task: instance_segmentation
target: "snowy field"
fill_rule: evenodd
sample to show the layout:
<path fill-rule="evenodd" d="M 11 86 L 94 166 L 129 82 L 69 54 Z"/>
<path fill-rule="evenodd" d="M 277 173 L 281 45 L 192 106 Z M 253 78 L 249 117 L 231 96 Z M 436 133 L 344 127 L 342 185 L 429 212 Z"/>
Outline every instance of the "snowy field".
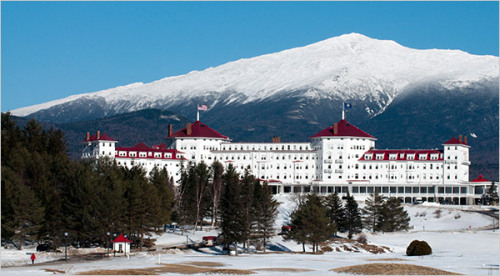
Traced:
<path fill-rule="evenodd" d="M 268 247 L 271 250 L 282 251 L 265 254 L 253 253 L 236 256 L 221 255 L 220 248 L 210 249 L 206 248 L 201 251 L 170 249 L 162 249 L 170 246 L 201 241 L 202 236 L 217 235 L 217 231 L 202 231 L 190 232 L 187 237 L 178 233 L 167 233 L 156 237 L 156 252 L 134 252 L 128 257 L 99 257 L 93 260 L 75 257 L 89 253 L 105 252 L 105 249 L 70 249 L 69 254 L 72 258 L 67 262 L 57 260 L 64 258 L 64 247 L 61 253 L 36 253 L 37 258 L 35 266 L 30 264 L 29 255 L 35 248 L 21 250 L 1 249 L 2 275 L 18 275 L 75 274 L 102 270 L 139 269 L 144 272 L 154 269 L 156 274 L 169 275 L 180 274 L 178 270 L 173 270 L 174 265 L 183 265 L 228 269 L 248 270 L 258 275 L 311 275 L 338 274 L 330 269 L 347 266 L 374 263 L 399 263 L 425 266 L 468 275 L 498 275 L 499 246 L 498 231 L 480 229 L 492 224 L 492 219 L 487 216 L 467 211 L 466 207 L 427 205 L 411 205 L 405 207 L 410 216 L 413 229 L 407 232 L 366 234 L 369 244 L 389 247 L 392 252 L 377 254 L 373 254 L 361 249 L 357 252 L 343 251 L 326 252 L 320 255 L 304 254 L 294 254 L 289 251 L 302 252 L 302 246 L 292 241 L 284 241 L 281 236 L 275 236 Z M 405 255 L 406 247 L 415 239 L 427 241 L 432 248 L 433 254 L 428 256 L 410 257 Z M 294 201 L 283 195 L 277 198 L 282 203 L 276 224 L 280 225 L 287 220 L 287 215 L 294 207 Z M 441 216 L 437 219 L 434 211 L 441 208 Z M 207 273 L 198 271 L 198 275 Z M 307 251 L 312 251 L 307 247 Z"/>

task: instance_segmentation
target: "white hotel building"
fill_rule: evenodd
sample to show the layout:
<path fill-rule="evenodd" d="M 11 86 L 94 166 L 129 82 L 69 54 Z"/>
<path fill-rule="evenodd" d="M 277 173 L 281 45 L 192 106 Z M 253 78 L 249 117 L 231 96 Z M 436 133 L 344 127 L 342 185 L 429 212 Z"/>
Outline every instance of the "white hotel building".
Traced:
<path fill-rule="evenodd" d="M 155 167 L 165 167 L 176 182 L 180 179 L 180 170 L 190 162 L 204 162 L 209 165 L 216 160 L 226 166 L 232 164 L 241 175 L 247 167 L 260 181 L 267 181 L 275 193 L 306 193 L 312 191 L 322 194 L 337 192 L 342 196 L 349 192 L 359 200 L 366 198 L 370 193 L 377 192 L 386 196 L 399 198 L 407 203 L 419 200 L 434 202 L 450 202 L 454 204 L 474 204 L 482 196 L 490 182 L 481 177 L 469 182 L 469 148 L 466 137 L 453 138 L 443 144 L 443 150 L 378 150 L 375 146 L 376 138 L 363 131 L 345 120 L 341 120 L 310 137 L 310 142 L 281 142 L 279 137 L 274 137 L 270 143 L 232 142 L 230 138 L 221 134 L 199 121 L 188 123 L 186 127 L 174 133 L 170 125 L 167 145 L 163 144 L 149 147 L 141 143 L 133 147 L 116 147 L 117 142 L 105 134 L 87 135 L 84 144 L 82 158 L 96 158 L 105 157 L 114 158 L 118 165 L 127 167 L 142 166 L 148 173 Z"/>

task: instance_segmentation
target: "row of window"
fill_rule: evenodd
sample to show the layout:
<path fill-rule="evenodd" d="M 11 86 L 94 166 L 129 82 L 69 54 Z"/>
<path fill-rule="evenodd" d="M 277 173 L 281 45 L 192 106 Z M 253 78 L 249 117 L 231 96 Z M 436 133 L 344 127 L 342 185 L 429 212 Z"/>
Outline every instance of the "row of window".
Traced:
<path fill-rule="evenodd" d="M 298 144 L 284 145 L 280 144 L 274 145 L 239 145 L 236 144 L 232 145 L 222 145 L 221 149 L 224 150 L 250 150 L 254 151 L 267 150 L 308 150 L 310 149 L 309 145 L 296 145 Z"/>
<path fill-rule="evenodd" d="M 171 153 L 167 153 L 155 152 L 156 153 L 150 152 L 139 152 L 137 155 L 137 152 L 130 152 L 122 151 L 118 151 L 116 154 L 121 157 L 126 157 L 128 152 L 128 156 L 131 157 L 145 157 L 164 158 L 172 158 L 172 154 Z M 104 155 L 104 150 L 103 153 Z"/>
<path fill-rule="evenodd" d="M 311 155 L 307 154 L 293 155 L 280 154 L 278 155 L 270 155 L 269 158 L 271 160 L 315 160 L 315 155 L 311 154 Z M 252 160 L 252 154 L 244 154 L 242 155 L 221 155 L 219 160 Z M 257 155 L 254 160 L 267 160 L 267 155 Z M 216 155 L 215 160 L 217 160 L 218 159 Z"/>

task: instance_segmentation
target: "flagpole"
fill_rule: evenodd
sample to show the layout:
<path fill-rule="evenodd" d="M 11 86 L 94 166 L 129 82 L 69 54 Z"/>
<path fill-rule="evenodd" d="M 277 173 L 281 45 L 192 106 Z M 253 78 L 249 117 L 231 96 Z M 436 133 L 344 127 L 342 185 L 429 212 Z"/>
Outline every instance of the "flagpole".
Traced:
<path fill-rule="evenodd" d="M 342 108 L 342 120 L 346 119 L 345 118 L 345 113 L 344 106 L 345 108 L 345 104 L 343 101 Z"/>
<path fill-rule="evenodd" d="M 199 105 L 197 105 L 197 121 L 199 121 Z"/>

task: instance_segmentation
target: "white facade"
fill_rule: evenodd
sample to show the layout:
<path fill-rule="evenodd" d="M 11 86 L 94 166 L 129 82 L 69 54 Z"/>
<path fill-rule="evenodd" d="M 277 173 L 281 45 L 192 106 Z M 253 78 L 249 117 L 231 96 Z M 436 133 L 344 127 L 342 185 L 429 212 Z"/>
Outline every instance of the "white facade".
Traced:
<path fill-rule="evenodd" d="M 276 136 L 271 143 L 257 143 L 235 142 L 198 121 L 175 133 L 169 132 L 169 146 L 161 149 L 143 146 L 132 148 L 114 148 L 116 141 L 87 141 L 82 157 L 113 156 L 121 166 L 141 165 L 148 172 L 154 167 L 165 167 L 176 182 L 180 179 L 180 170 L 183 162 L 205 162 L 208 166 L 217 160 L 226 167 L 231 163 L 241 175 L 248 167 L 252 174 L 263 181 L 267 181 L 276 193 L 303 192 L 314 191 L 325 194 L 336 192 L 344 195 L 348 192 L 360 199 L 367 197 L 371 193 L 376 192 L 399 198 L 406 202 L 412 202 L 418 199 L 433 201 L 450 201 L 456 204 L 469 204 L 480 195 L 474 194 L 474 186 L 469 181 L 469 148 L 466 137 L 453 138 L 445 143 L 443 150 L 376 150 L 375 145 L 376 139 L 344 120 L 337 123 L 312 136 L 311 141 L 302 143 L 282 142 Z"/>

